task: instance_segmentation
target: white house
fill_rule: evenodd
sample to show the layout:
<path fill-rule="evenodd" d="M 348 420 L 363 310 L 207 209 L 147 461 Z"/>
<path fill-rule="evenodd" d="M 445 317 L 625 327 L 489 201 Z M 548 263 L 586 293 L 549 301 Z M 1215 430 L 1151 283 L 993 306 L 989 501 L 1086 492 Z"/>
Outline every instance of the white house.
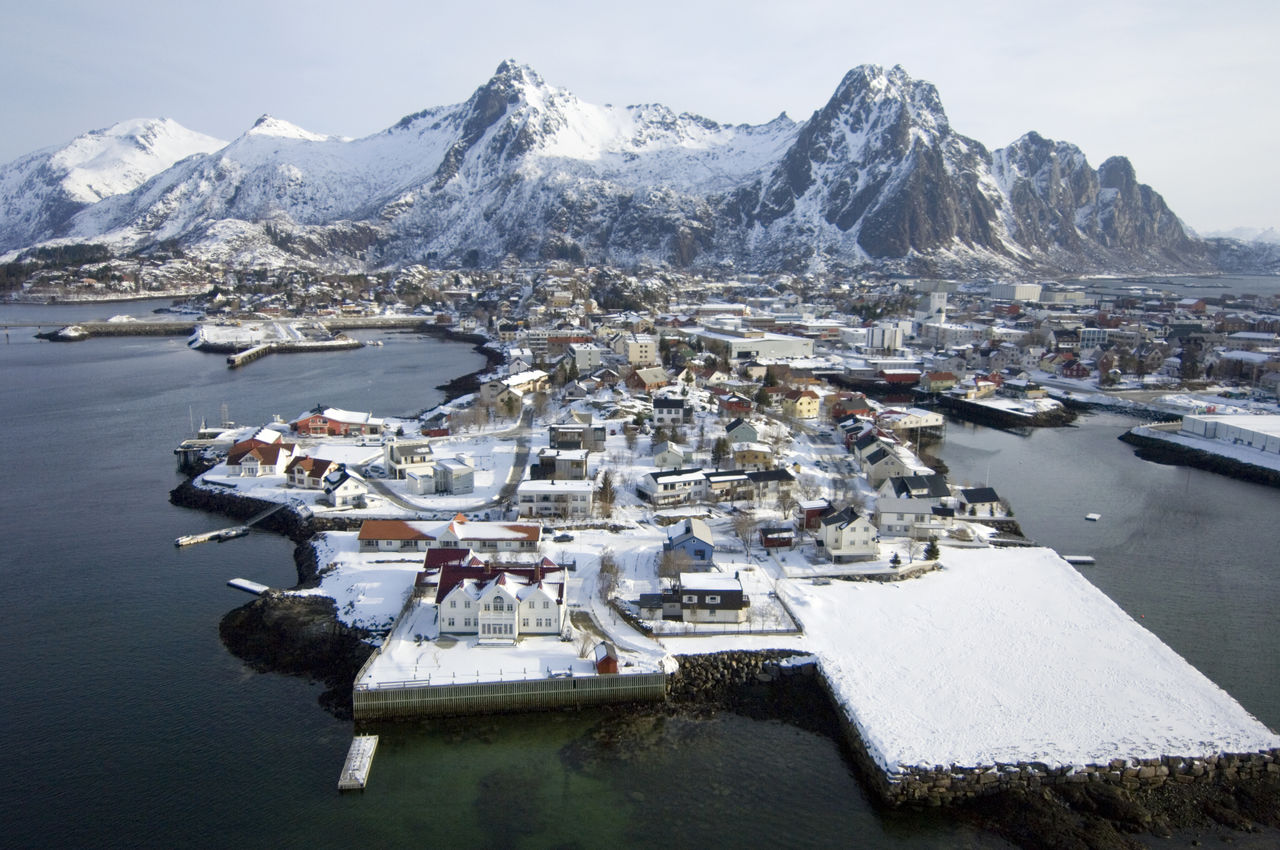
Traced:
<path fill-rule="evenodd" d="M 335 507 L 355 507 L 363 505 L 369 489 L 367 483 L 358 475 L 350 471 L 344 465 L 340 465 L 335 469 L 325 476 L 322 500 Z"/>
<path fill-rule="evenodd" d="M 590 517 L 593 507 L 594 483 L 587 480 L 527 480 L 518 485 L 516 492 L 519 517 L 556 517 L 571 518 Z"/>
<path fill-rule="evenodd" d="M 679 504 L 698 500 L 705 497 L 706 489 L 706 479 L 701 469 L 679 469 L 650 473 L 641 478 L 637 486 L 637 492 L 644 499 L 655 505 Z"/>
<path fill-rule="evenodd" d="M 568 614 L 564 598 L 563 570 L 545 558 L 535 567 L 506 567 L 447 565 L 441 568 L 436 599 L 439 611 L 439 628 L 442 633 L 479 635 L 481 639 L 514 640 L 522 636 L 560 634 Z"/>
<path fill-rule="evenodd" d="M 672 441 L 660 441 L 654 448 L 654 453 L 652 458 L 654 465 L 660 469 L 674 469 L 686 466 L 693 460 L 693 452 L 688 448 Z"/>
<path fill-rule="evenodd" d="M 877 529 L 866 516 L 859 515 L 851 506 L 838 511 L 833 511 L 823 516 L 819 521 L 819 535 L 816 543 L 834 563 L 839 563 L 876 558 L 879 552 Z"/>
<path fill-rule="evenodd" d="M 749 610 L 749 598 L 743 591 L 742 584 L 738 577 L 714 573 L 686 572 L 680 574 L 679 585 L 674 591 L 680 596 L 681 617 L 685 622 L 704 623 L 740 623 L 746 621 Z"/>

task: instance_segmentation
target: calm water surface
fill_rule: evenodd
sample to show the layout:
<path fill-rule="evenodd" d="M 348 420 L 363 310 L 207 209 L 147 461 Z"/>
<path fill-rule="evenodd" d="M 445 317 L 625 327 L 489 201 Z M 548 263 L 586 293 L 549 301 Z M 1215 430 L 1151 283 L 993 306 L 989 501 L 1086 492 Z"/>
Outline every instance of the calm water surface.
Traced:
<path fill-rule="evenodd" d="M 400 334 L 382 335 L 388 345 L 353 352 L 269 357 L 234 372 L 217 356 L 188 351 L 182 340 L 131 338 L 51 345 L 14 330 L 0 349 L 0 432 L 5 480 L 0 497 L 7 546 L 0 573 L 9 601 L 3 622 L 3 742 L 9 757 L 0 804 L 7 846 L 337 846 L 423 843 L 461 847 L 727 846 L 999 847 L 1002 843 L 939 817 L 875 812 L 833 740 L 792 726 L 728 715 L 702 720 L 670 719 L 652 727 L 640 745 L 620 753 L 591 743 L 606 714 L 594 711 L 385 726 L 367 793 L 340 797 L 333 789 L 353 728 L 318 708 L 319 687 L 299 679 L 250 673 L 218 641 L 218 619 L 248 598 L 224 585 L 238 575 L 278 586 L 294 582 L 290 543 L 262 532 L 226 544 L 174 549 L 173 537 L 226 525 L 226 519 L 168 505 L 167 492 L 178 483 L 171 449 L 202 416 L 215 421 L 222 403 L 243 423 L 294 416 L 317 402 L 393 415 L 411 413 L 440 401 L 434 386 L 483 364 L 467 346 Z M 1030 438 L 952 424 L 941 453 L 958 479 L 989 483 L 1012 500 L 1028 535 L 1062 550 L 1098 556 L 1089 577 L 1273 727 L 1280 724 L 1274 612 L 1280 603 L 1274 553 L 1278 492 L 1200 473 L 1139 462 L 1114 436 L 1128 423 L 1113 417 L 1086 417 L 1081 428 L 1039 432 Z M 127 312 L 123 305 L 58 308 L 65 322 Z M 43 320 L 45 308 L 5 306 L 0 322 Z M 1090 510 L 1104 514 L 1098 525 L 1082 521 Z"/>

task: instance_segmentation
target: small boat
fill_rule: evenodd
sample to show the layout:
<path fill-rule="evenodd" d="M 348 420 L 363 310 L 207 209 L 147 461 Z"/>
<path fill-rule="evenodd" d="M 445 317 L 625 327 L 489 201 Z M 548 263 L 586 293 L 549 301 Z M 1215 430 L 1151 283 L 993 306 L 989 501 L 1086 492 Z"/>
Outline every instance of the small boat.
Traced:
<path fill-rule="evenodd" d="M 1084 516 L 1086 520 L 1095 522 L 1101 519 L 1101 514 L 1097 513 L 1089 513 Z"/>

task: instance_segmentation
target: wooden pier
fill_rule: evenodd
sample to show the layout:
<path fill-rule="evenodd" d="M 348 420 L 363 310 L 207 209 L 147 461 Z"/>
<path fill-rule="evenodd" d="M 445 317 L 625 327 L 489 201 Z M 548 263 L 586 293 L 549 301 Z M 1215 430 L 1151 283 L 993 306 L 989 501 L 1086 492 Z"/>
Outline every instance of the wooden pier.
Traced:
<path fill-rule="evenodd" d="M 174 546 L 180 547 L 213 541 L 221 542 L 246 535 L 249 531 L 248 525 L 242 525 L 201 533 L 181 536 L 175 539 Z"/>
<path fill-rule="evenodd" d="M 356 735 L 352 741 L 338 783 L 338 791 L 361 790 L 365 789 L 378 741 L 378 735 Z"/>
<path fill-rule="evenodd" d="M 180 547 L 213 541 L 221 542 L 243 536 L 248 534 L 251 527 L 262 520 L 289 506 L 284 502 L 271 505 L 253 516 L 241 525 L 216 530 L 202 533 L 181 536 L 175 539 L 174 546 Z"/>

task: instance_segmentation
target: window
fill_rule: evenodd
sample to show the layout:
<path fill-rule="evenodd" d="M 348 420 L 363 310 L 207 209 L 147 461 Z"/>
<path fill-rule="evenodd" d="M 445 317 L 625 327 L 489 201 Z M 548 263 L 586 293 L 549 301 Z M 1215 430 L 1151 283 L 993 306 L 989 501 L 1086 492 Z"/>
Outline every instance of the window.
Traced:
<path fill-rule="evenodd" d="M 450 608 L 456 608 L 456 600 L 451 600 L 450 603 Z"/>
<path fill-rule="evenodd" d="M 513 604 L 509 603 L 507 603 L 506 607 L 506 611 L 509 612 L 513 612 L 514 608 Z"/>
<path fill-rule="evenodd" d="M 483 608 L 486 612 L 491 610 L 491 606 L 490 603 L 484 603 L 484 604 Z"/>
<path fill-rule="evenodd" d="M 464 608 L 469 609 L 470 607 L 470 601 L 465 599 L 464 604 Z"/>
<path fill-rule="evenodd" d="M 710 605 L 719 604 L 720 602 L 720 596 L 716 595 L 708 595 L 706 598 L 706 604 Z"/>
<path fill-rule="evenodd" d="M 693 594 L 684 594 L 681 601 L 685 604 L 697 604 L 697 596 Z"/>
<path fill-rule="evenodd" d="M 549 608 L 549 601 L 544 600 L 542 605 L 543 609 L 545 609 Z"/>
<path fill-rule="evenodd" d="M 521 625 L 523 628 L 527 628 L 529 625 L 529 618 L 525 617 L 526 618 L 522 618 Z"/>
<path fill-rule="evenodd" d="M 455 626 L 455 621 L 453 617 L 449 617 L 447 621 L 447 625 L 451 627 Z"/>

